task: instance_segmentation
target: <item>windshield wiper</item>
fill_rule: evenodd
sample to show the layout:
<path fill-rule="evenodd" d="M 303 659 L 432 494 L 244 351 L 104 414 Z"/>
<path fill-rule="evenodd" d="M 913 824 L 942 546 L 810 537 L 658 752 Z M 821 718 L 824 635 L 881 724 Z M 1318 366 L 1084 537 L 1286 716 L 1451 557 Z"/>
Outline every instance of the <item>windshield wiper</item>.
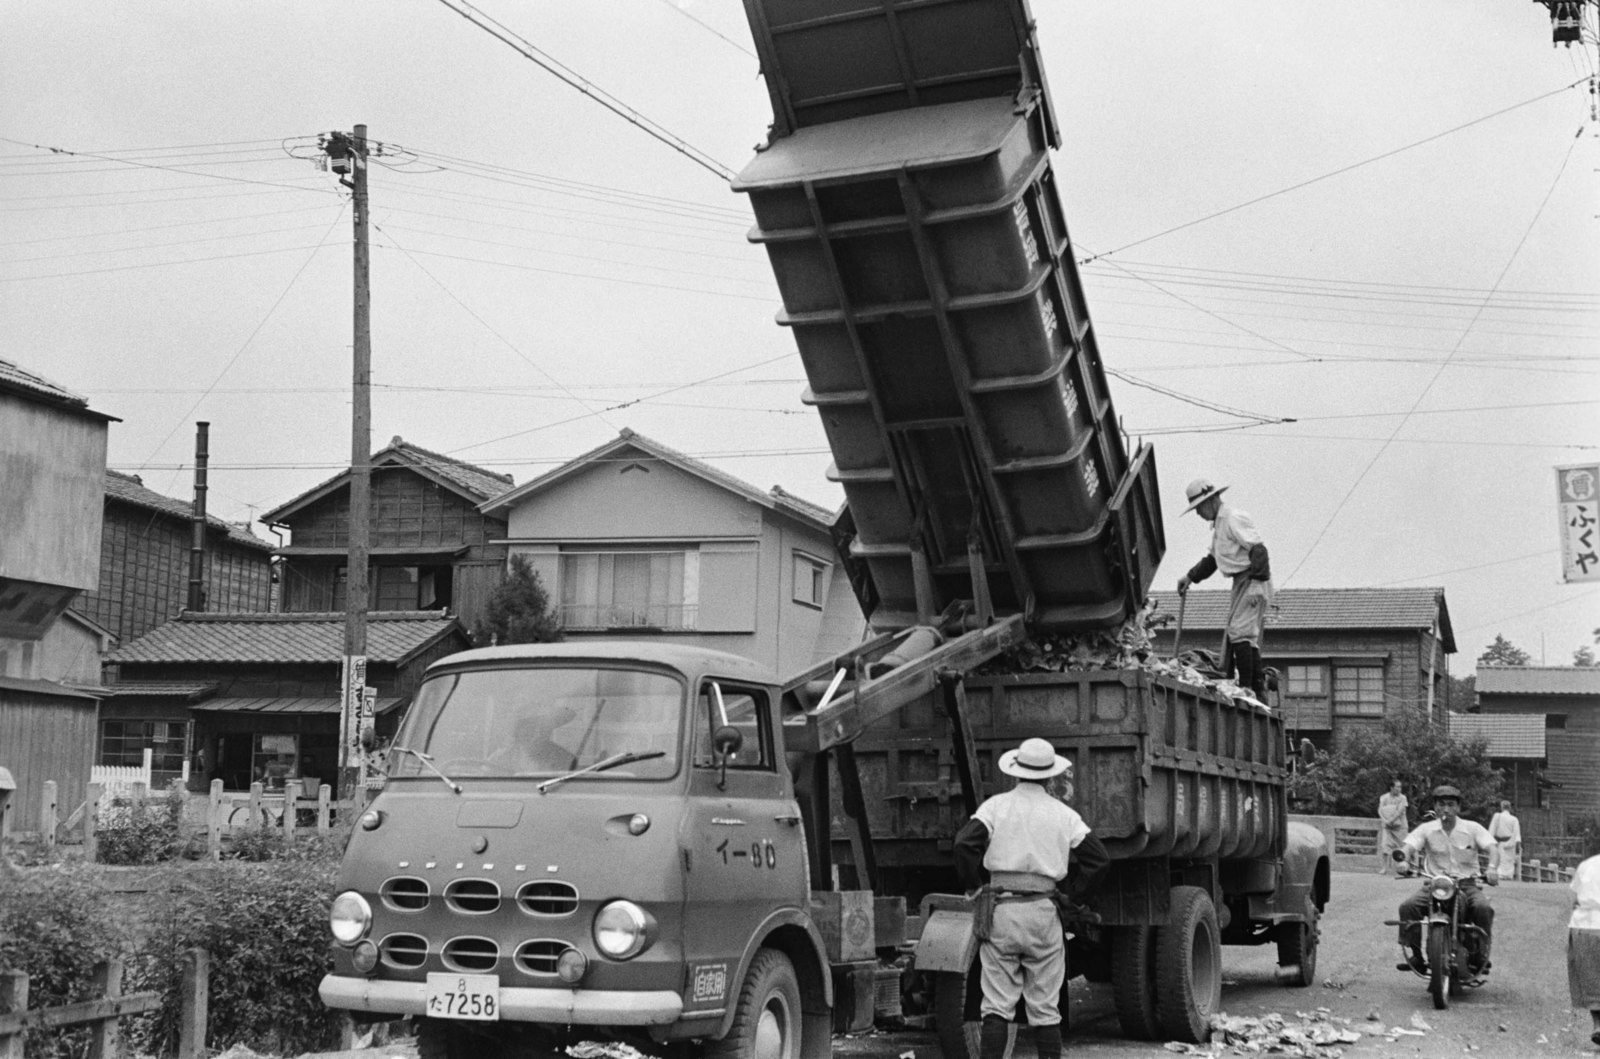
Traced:
<path fill-rule="evenodd" d="M 432 755 L 423 752 L 406 746 L 393 745 L 389 748 L 391 752 L 399 752 L 412 755 L 420 761 L 437 776 L 456 794 L 462 794 L 463 788 L 435 765 Z"/>
<path fill-rule="evenodd" d="M 666 756 L 664 750 L 653 750 L 651 751 L 632 751 L 620 752 L 584 768 L 550 779 L 539 784 L 537 788 L 540 794 L 546 794 L 550 788 L 578 776 L 605 771 L 622 765 Z"/>

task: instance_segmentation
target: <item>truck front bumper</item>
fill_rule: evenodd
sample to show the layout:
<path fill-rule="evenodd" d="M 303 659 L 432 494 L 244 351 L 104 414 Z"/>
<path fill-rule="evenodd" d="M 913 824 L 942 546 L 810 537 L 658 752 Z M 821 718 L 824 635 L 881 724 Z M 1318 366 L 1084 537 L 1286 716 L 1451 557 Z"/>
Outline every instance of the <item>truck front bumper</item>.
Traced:
<path fill-rule="evenodd" d="M 634 992 L 501 986 L 499 990 L 499 1009 L 502 1020 L 572 1025 L 629 1026 L 667 1025 L 678 1021 L 684 1009 L 681 995 L 672 991 Z M 381 980 L 329 974 L 323 978 L 318 989 L 321 999 L 328 1007 L 398 1015 L 426 1015 L 424 983 Z"/>

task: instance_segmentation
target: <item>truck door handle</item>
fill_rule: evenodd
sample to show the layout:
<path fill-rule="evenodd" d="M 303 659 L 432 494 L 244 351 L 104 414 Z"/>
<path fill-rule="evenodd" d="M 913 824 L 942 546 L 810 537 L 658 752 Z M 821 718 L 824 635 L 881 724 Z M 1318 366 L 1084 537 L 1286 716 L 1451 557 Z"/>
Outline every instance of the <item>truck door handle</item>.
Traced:
<path fill-rule="evenodd" d="M 798 825 L 801 821 L 801 816 L 797 813 L 787 813 L 773 816 L 776 822 L 785 823 L 794 826 Z"/>

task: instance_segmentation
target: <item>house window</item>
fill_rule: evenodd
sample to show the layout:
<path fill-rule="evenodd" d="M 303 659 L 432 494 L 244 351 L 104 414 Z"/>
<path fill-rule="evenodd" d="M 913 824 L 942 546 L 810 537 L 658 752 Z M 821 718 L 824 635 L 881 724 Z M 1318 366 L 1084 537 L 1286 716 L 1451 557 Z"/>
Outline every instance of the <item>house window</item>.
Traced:
<path fill-rule="evenodd" d="M 1286 677 L 1285 694 L 1290 695 L 1323 697 L 1327 694 L 1325 670 L 1322 665 L 1311 665 L 1289 664 L 1286 668 Z"/>
<path fill-rule="evenodd" d="M 418 609 L 419 571 L 416 566 L 380 566 L 373 569 L 373 580 L 371 592 L 374 611 L 404 611 Z"/>
<path fill-rule="evenodd" d="M 258 733 L 253 738 L 251 779 L 255 782 L 261 782 L 267 790 L 282 791 L 286 779 L 299 776 L 298 749 L 298 736 L 294 734 L 270 734 Z"/>
<path fill-rule="evenodd" d="M 1383 666 L 1339 666 L 1334 669 L 1333 703 L 1335 711 L 1342 714 L 1382 717 L 1384 713 L 1384 691 Z"/>
<path fill-rule="evenodd" d="M 695 629 L 698 607 L 686 600 L 686 568 L 691 555 L 685 551 L 634 551 L 562 552 L 559 562 L 561 624 L 568 629 L 653 628 L 663 629 Z"/>
<path fill-rule="evenodd" d="M 825 603 L 830 565 L 823 561 L 807 554 L 796 551 L 794 555 L 794 567 L 793 571 L 794 585 L 793 597 L 794 601 L 813 607 L 821 608 Z"/>
<path fill-rule="evenodd" d="M 153 774 L 164 773 L 174 776 L 181 775 L 186 752 L 186 726 L 185 722 L 108 720 L 101 724 L 100 765 L 141 768 L 145 749 L 152 750 L 152 787 L 164 785 Z"/>

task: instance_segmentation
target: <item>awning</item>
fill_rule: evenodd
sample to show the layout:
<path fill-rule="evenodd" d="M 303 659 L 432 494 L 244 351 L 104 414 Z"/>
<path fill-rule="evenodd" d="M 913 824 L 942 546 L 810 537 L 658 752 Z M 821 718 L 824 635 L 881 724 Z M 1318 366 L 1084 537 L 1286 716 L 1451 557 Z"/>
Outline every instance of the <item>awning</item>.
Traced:
<path fill-rule="evenodd" d="M 337 716 L 340 711 L 340 699 L 335 696 L 325 697 L 287 697 L 217 698 L 196 704 L 190 708 L 199 711 L 276 714 L 328 714 Z M 374 713 L 382 714 L 407 702 L 408 697 L 380 697 L 375 700 Z"/>
<path fill-rule="evenodd" d="M 416 546 L 382 546 L 369 548 L 369 559 L 399 560 L 412 559 L 417 561 L 446 560 L 464 555 L 469 549 L 468 545 L 431 548 Z M 320 558 L 336 559 L 348 557 L 348 547 L 306 546 L 289 545 L 273 550 L 273 555 L 283 557 Z"/>

